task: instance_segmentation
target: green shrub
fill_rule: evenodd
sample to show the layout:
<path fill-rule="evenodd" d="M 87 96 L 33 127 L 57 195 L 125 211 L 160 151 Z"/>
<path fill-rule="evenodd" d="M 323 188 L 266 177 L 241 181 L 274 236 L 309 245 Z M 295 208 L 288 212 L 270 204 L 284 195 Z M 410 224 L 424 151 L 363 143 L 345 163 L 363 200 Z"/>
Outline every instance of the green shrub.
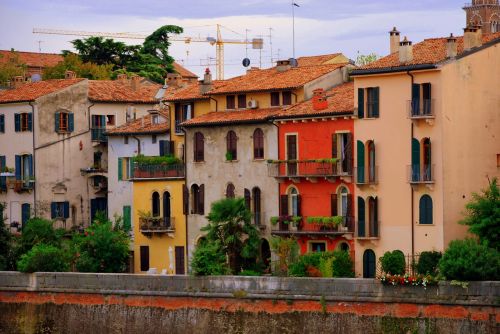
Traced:
<path fill-rule="evenodd" d="M 261 276 L 261 273 L 257 271 L 246 269 L 244 270 L 243 270 L 237 275 L 242 276 Z"/>
<path fill-rule="evenodd" d="M 405 273 L 405 257 L 403 253 L 399 250 L 395 250 L 392 252 L 388 251 L 380 258 L 382 269 L 385 273 L 389 273 L 394 275 L 397 274 L 401 274 L 401 275 Z"/>
<path fill-rule="evenodd" d="M 333 256 L 332 267 L 333 270 L 332 275 L 334 277 L 354 277 L 353 264 L 352 259 L 347 251 L 338 250 L 333 252 Z"/>
<path fill-rule="evenodd" d="M 170 165 L 177 164 L 181 162 L 178 158 L 171 156 L 149 156 L 139 155 L 135 157 L 134 158 L 134 162 L 138 164 L 139 165 Z"/>
<path fill-rule="evenodd" d="M 319 269 L 322 275 L 322 277 L 333 277 L 333 265 L 334 257 L 323 256 L 320 258 Z"/>
<path fill-rule="evenodd" d="M 18 271 L 31 273 L 32 272 L 64 272 L 69 270 L 69 266 L 67 256 L 63 250 L 51 245 L 41 244 L 37 244 L 27 253 L 22 255 L 17 264 Z"/>
<path fill-rule="evenodd" d="M 32 249 L 32 247 L 38 244 L 55 245 L 53 246 L 59 247 L 64 231 L 54 229 L 52 221 L 40 218 L 33 218 L 28 220 L 25 226 L 24 226 L 20 240 L 20 245 L 19 249 L 20 255 L 25 253 Z"/>
<path fill-rule="evenodd" d="M 425 275 L 428 274 L 435 275 L 437 272 L 438 263 L 442 256 L 442 252 L 432 251 L 425 251 L 420 254 L 419 260 L 416 267 L 418 273 Z"/>
<path fill-rule="evenodd" d="M 319 268 L 321 258 L 322 254 L 321 252 L 311 252 L 300 256 L 297 261 L 292 264 L 289 268 L 289 276 L 298 277 L 308 277 L 307 269 L 310 267 Z"/>
<path fill-rule="evenodd" d="M 193 274 L 197 276 L 218 275 L 225 275 L 231 273 L 226 261 L 226 257 L 219 242 L 217 240 L 216 242 L 204 243 L 200 244 L 195 250 L 191 262 L 191 266 Z"/>
<path fill-rule="evenodd" d="M 482 280 L 500 280 L 500 253 L 496 249 L 490 248 L 472 239 L 458 240 L 451 241 L 448 248 L 444 253 L 439 263 L 439 269 L 441 274 L 449 280 L 471 281 Z"/>

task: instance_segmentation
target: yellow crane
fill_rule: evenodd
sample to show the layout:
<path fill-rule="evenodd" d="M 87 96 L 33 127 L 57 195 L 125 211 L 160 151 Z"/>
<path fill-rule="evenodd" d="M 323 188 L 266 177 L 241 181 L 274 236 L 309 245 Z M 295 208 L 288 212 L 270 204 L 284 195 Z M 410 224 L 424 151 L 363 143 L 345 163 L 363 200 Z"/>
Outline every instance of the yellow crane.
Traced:
<path fill-rule="evenodd" d="M 251 44 L 253 49 L 263 49 L 263 38 L 243 39 L 244 40 L 233 39 L 223 39 L 221 32 L 221 25 L 217 23 L 217 38 L 209 37 L 204 38 L 200 37 L 180 36 L 169 36 L 169 40 L 175 42 L 183 42 L 187 44 L 192 42 L 207 43 L 211 45 L 216 45 L 216 80 L 224 80 L 224 44 L 242 44 L 244 45 Z M 147 35 L 132 33 L 125 33 L 119 32 L 115 33 L 105 32 L 95 32 L 71 30 L 38 28 L 33 28 L 33 34 L 40 34 L 66 35 L 75 36 L 88 36 L 105 37 L 123 39 L 145 39 Z"/>

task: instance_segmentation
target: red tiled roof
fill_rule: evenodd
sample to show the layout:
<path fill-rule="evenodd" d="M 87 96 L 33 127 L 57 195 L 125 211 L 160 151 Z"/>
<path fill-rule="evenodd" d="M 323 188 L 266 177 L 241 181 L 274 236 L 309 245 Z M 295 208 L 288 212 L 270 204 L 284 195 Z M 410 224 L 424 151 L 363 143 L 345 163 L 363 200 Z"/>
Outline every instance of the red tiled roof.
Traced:
<path fill-rule="evenodd" d="M 281 111 L 282 109 L 278 107 L 274 107 L 276 108 L 251 109 L 232 111 L 225 111 L 211 112 L 192 119 L 188 121 L 181 123 L 182 126 L 189 127 L 216 125 L 234 124 L 255 123 L 265 122 Z"/>
<path fill-rule="evenodd" d="M 175 63 L 174 61 L 173 66 L 175 70 L 181 77 L 188 78 L 198 78 L 198 76 L 190 71 L 188 70 L 184 67 L 176 62 Z"/>
<path fill-rule="evenodd" d="M 179 87 L 169 86 L 165 93 L 163 100 L 169 102 L 183 101 L 204 100 L 208 100 L 209 96 L 200 93 L 200 86 L 199 82 L 187 82 L 184 87 Z M 223 85 L 225 83 L 222 81 L 212 81 L 212 87 L 217 88 Z"/>
<path fill-rule="evenodd" d="M 161 85 L 153 83 L 147 80 L 143 79 L 140 82 L 139 89 L 133 91 L 130 80 L 93 80 L 89 81 L 89 99 L 94 102 L 114 102 L 137 103 L 153 104 L 158 102 L 155 96 L 161 87 Z"/>
<path fill-rule="evenodd" d="M 26 83 L 19 87 L 15 89 L 9 89 L 0 91 L 0 103 L 4 103 L 27 102 L 34 101 L 38 98 L 48 94 L 52 93 L 70 86 L 87 79 L 78 78 L 76 79 L 57 79 L 42 81 L 31 83 Z"/>
<path fill-rule="evenodd" d="M 142 117 L 131 122 L 125 124 L 113 129 L 106 131 L 106 135 L 120 135 L 143 134 L 153 134 L 166 133 L 169 128 L 168 115 L 162 112 L 159 112 L 160 115 L 164 117 L 167 121 L 157 124 L 152 124 L 152 115 L 146 115 Z"/>
<path fill-rule="evenodd" d="M 403 64 L 399 62 L 399 52 L 396 52 L 364 66 L 360 67 L 353 71 L 354 74 L 359 71 L 381 69 L 393 69 L 395 70 L 399 67 L 405 67 L 415 65 L 430 65 L 438 63 L 447 59 L 446 54 L 446 48 L 447 38 L 432 38 L 413 45 L 413 59 L 411 62 Z M 487 34 L 483 35 L 482 42 L 484 44 L 496 39 L 500 38 L 500 31 L 499 33 Z M 464 52 L 463 47 L 463 36 L 457 37 L 457 54 L 459 55 Z"/>
<path fill-rule="evenodd" d="M 325 92 L 327 97 L 328 107 L 323 110 L 314 110 L 312 99 L 294 105 L 286 109 L 275 114 L 273 118 L 292 118 L 299 117 L 316 116 L 353 113 L 354 109 L 354 82 L 348 82 L 335 87 Z"/>
<path fill-rule="evenodd" d="M 14 55 L 18 55 L 20 63 L 25 64 L 30 67 L 49 67 L 54 66 L 59 62 L 63 61 L 63 56 L 59 54 L 43 53 L 28 52 L 18 51 L 14 51 Z M 4 63 L 9 62 L 13 54 L 10 50 L 0 50 L 0 63 Z"/>
<path fill-rule="evenodd" d="M 270 91 L 274 90 L 293 89 L 301 87 L 307 83 L 337 69 L 347 64 L 332 64 L 330 65 L 302 66 L 289 69 L 285 71 L 279 72 L 276 67 L 261 70 L 257 69 L 250 70 L 245 75 L 226 80 L 218 87 L 214 88 L 208 93 L 209 95 L 248 92 Z"/>
<path fill-rule="evenodd" d="M 332 54 L 321 55 L 313 56 L 305 56 L 297 58 L 298 64 L 298 66 L 311 66 L 322 65 L 329 61 L 330 61 L 343 54 L 339 53 L 334 53 Z"/>

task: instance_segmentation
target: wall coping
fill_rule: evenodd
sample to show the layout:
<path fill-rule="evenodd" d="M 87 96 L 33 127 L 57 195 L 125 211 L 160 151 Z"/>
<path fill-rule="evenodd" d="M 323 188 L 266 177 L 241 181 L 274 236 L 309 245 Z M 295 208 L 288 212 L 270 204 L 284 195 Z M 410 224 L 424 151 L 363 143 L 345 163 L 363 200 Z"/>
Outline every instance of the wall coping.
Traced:
<path fill-rule="evenodd" d="M 79 273 L 42 273 L 25 274 L 18 272 L 0 272 L 0 291 L 28 291 L 39 292 L 100 294 L 187 297 L 268 299 L 303 300 L 318 300 L 323 298 L 327 301 L 430 304 L 490 306 L 498 306 L 500 302 L 500 281 L 469 282 L 466 288 L 446 282 L 441 282 L 436 286 L 429 286 L 425 289 L 421 286 L 385 286 L 375 279 L 346 278 L 301 278 L 279 277 L 210 276 L 204 277 L 132 274 Z"/>

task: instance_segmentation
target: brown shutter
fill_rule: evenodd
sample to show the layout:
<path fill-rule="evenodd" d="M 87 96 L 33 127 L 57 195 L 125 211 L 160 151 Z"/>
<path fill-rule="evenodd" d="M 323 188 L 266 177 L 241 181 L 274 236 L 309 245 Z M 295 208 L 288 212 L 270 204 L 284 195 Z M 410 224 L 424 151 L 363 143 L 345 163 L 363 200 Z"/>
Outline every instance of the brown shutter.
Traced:
<path fill-rule="evenodd" d="M 288 195 L 280 195 L 280 215 L 283 216 L 288 215 Z"/>
<path fill-rule="evenodd" d="M 302 215 L 301 212 L 301 195 L 297 195 L 297 216 L 301 216 Z"/>
<path fill-rule="evenodd" d="M 348 173 L 352 172 L 353 160 L 353 137 L 352 133 L 348 133 L 346 134 L 347 140 L 346 151 L 347 171 Z"/>
<path fill-rule="evenodd" d="M 347 194 L 347 212 L 346 216 L 348 217 L 352 217 L 353 215 L 353 198 L 352 194 Z"/>
<path fill-rule="evenodd" d="M 336 194 L 331 194 L 331 216 L 338 216 L 338 209 L 337 194 L 335 193 Z"/>
<path fill-rule="evenodd" d="M 200 184 L 198 195 L 198 214 L 204 214 L 204 184 L 202 184 L 201 186 Z"/>
<path fill-rule="evenodd" d="M 189 191 L 186 185 L 183 185 L 183 214 L 186 215 L 189 213 Z"/>
<path fill-rule="evenodd" d="M 337 146 L 337 134 L 333 133 L 335 134 L 332 134 L 332 158 L 336 158 L 338 157 Z"/>
<path fill-rule="evenodd" d="M 175 246 L 175 274 L 178 275 L 184 275 L 185 273 L 185 262 L 184 247 L 182 246 Z"/>

